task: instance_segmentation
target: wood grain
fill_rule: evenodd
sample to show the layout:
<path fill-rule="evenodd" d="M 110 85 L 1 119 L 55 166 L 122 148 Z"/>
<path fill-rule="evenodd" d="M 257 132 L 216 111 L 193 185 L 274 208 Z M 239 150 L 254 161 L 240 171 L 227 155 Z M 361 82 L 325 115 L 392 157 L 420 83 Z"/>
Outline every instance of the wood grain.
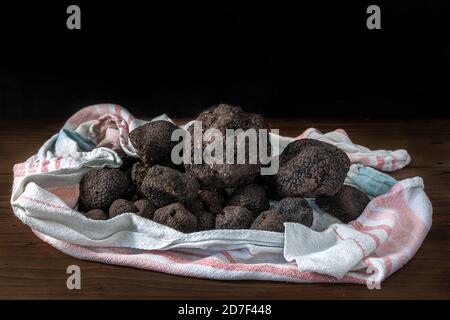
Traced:
<path fill-rule="evenodd" d="M 365 286 L 333 284 L 297 284 L 251 281 L 217 281 L 180 277 L 159 273 L 77 260 L 63 254 L 40 240 L 12 214 L 9 201 L 12 182 L 12 164 L 23 161 L 36 152 L 40 145 L 61 127 L 63 120 L 0 121 L 0 299 L 144 299 L 148 298 L 169 299 L 305 299 L 310 298 L 351 299 L 417 299 L 450 298 L 450 119 L 400 120 L 384 119 L 274 119 L 270 121 L 271 127 L 280 129 L 281 134 L 295 136 L 310 126 L 326 132 L 340 127 L 346 130 L 355 143 L 361 144 L 373 149 L 407 149 L 412 157 L 412 165 L 393 175 L 397 178 L 420 176 L 424 178 L 426 191 L 433 204 L 433 227 L 417 254 L 409 263 L 383 283 L 381 290 L 368 290 Z M 80 265 L 82 272 L 82 289 L 71 291 L 66 288 L 66 267 L 72 264 Z M 179 123 L 186 122 L 180 118 Z"/>

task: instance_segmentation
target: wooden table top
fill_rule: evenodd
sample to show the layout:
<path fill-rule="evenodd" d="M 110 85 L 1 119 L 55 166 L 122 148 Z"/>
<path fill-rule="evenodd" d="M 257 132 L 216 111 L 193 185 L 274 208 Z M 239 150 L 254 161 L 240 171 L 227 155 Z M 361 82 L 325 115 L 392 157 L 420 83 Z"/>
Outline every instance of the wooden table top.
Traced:
<path fill-rule="evenodd" d="M 433 226 L 421 248 L 409 263 L 382 283 L 381 290 L 368 290 L 365 286 L 346 284 L 299 284 L 253 281 L 216 281 L 182 277 L 148 271 L 78 260 L 62 253 L 40 240 L 13 215 L 10 204 L 13 164 L 23 161 L 36 152 L 43 143 L 63 125 L 63 120 L 12 121 L 0 120 L 0 299 L 74 299 L 78 298 L 137 299 L 153 298 L 162 299 L 266 299 L 296 299 L 317 298 L 340 299 L 441 298 L 450 299 L 450 119 L 401 120 L 387 119 L 274 119 L 270 121 L 272 128 L 279 128 L 282 135 L 296 136 L 308 127 L 315 127 L 322 131 L 344 128 L 355 143 L 364 145 L 372 149 L 407 149 L 411 155 L 412 163 L 406 168 L 392 175 L 397 178 L 420 176 L 424 179 L 426 191 L 433 205 Z M 79 265 L 82 271 L 82 289 L 69 291 L 66 286 L 66 268 L 73 264 Z"/>

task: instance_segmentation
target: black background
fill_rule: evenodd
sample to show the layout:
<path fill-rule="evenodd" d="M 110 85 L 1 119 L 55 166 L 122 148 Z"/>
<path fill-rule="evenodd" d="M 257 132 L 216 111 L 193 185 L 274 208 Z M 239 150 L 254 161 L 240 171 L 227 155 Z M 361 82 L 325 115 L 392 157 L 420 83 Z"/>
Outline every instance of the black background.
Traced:
<path fill-rule="evenodd" d="M 150 117 L 165 112 L 174 117 L 193 117 L 203 108 L 222 102 L 228 102 L 268 116 L 307 117 L 312 116 L 397 117 L 450 117 L 450 42 L 448 1 L 392 1 L 388 3 L 377 1 L 310 1 L 181 1 L 61 1 L 17 1 L 0 4 L 0 116 L 4 118 L 37 117 L 67 117 L 85 105 L 106 102 L 117 103 L 129 109 L 134 115 Z M 374 3 L 381 7 L 382 30 L 367 30 L 366 25 L 366 7 Z M 66 29 L 66 7 L 77 3 L 81 8 L 82 30 Z"/>

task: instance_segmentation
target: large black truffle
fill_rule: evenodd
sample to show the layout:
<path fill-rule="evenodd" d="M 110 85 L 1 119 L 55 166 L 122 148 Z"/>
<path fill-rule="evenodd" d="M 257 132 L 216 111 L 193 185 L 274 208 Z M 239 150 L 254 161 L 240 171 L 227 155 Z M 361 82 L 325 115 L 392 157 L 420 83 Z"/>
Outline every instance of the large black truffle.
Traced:
<path fill-rule="evenodd" d="M 118 169 L 102 168 L 104 169 L 94 169 L 86 173 L 82 178 L 80 182 L 80 200 L 82 201 L 83 205 L 87 211 L 94 209 L 102 209 L 103 211 L 107 211 L 112 203 L 117 199 L 127 197 L 130 190 L 131 181 L 127 174 Z"/>
<path fill-rule="evenodd" d="M 279 203 L 277 207 L 277 211 L 282 215 L 284 222 L 293 222 L 302 224 L 308 227 L 311 227 L 313 223 L 313 211 L 306 200 L 302 198 L 294 198 L 289 197 L 282 199 Z"/>
<path fill-rule="evenodd" d="M 251 211 L 255 217 L 263 211 L 267 210 L 270 206 L 268 200 L 266 199 L 264 187 L 256 184 L 251 184 L 238 189 L 230 196 L 226 202 L 227 206 L 239 206 L 244 207 Z"/>
<path fill-rule="evenodd" d="M 216 217 L 216 229 L 249 229 L 254 218 L 252 212 L 247 209 L 243 207 L 235 206 L 229 206 L 224 208 L 222 213 L 218 214 Z"/>
<path fill-rule="evenodd" d="M 163 207 L 176 202 L 189 203 L 196 198 L 199 189 L 199 185 L 196 179 L 171 168 L 170 168 L 157 165 L 150 168 L 141 185 L 141 190 L 146 197 L 154 204 L 158 207 Z"/>
<path fill-rule="evenodd" d="M 116 199 L 111 205 L 108 212 L 109 212 L 109 217 L 112 218 L 121 214 L 126 213 L 134 213 L 138 212 L 138 208 L 132 202 L 125 199 Z"/>
<path fill-rule="evenodd" d="M 143 162 L 148 166 L 152 166 L 158 164 L 166 166 L 172 166 L 171 156 L 172 148 L 179 142 L 175 141 L 171 141 L 172 132 L 179 128 L 172 123 L 167 121 L 160 120 L 158 121 L 149 122 L 131 131 L 129 135 L 130 140 L 136 151 L 136 152 Z"/>
<path fill-rule="evenodd" d="M 334 216 L 343 222 L 346 223 L 350 222 L 358 218 L 364 210 L 368 204 L 370 200 L 366 194 L 355 188 L 347 185 L 344 185 L 334 196 L 328 197 L 325 196 L 317 198 L 316 201 L 317 205 L 324 211 Z"/>
<path fill-rule="evenodd" d="M 226 129 L 243 129 L 241 132 L 235 131 L 235 135 L 231 136 L 234 140 L 234 164 L 228 164 L 226 160 L 226 138 L 223 142 L 223 164 L 218 163 L 210 164 L 205 162 L 201 164 L 185 164 L 186 172 L 196 177 L 199 181 L 203 189 L 218 188 L 234 188 L 252 183 L 256 176 L 258 175 L 261 164 L 259 157 L 254 165 L 249 163 L 250 153 L 249 155 L 250 145 L 249 140 L 244 138 L 245 134 L 243 131 L 250 129 L 255 129 L 258 135 L 258 129 L 268 129 L 268 125 L 260 115 L 245 113 L 240 107 L 223 104 L 211 108 L 203 112 L 195 120 L 201 122 L 203 132 L 209 129 L 215 129 L 219 131 L 224 138 L 227 134 Z M 237 164 L 237 158 L 238 154 L 237 150 L 240 145 L 245 145 L 244 164 Z M 199 142 L 192 138 L 192 145 L 201 143 L 204 150 L 214 139 L 203 136 L 204 140 Z M 266 141 L 270 155 L 270 144 L 268 134 Z M 194 126 L 191 126 L 188 130 L 193 137 Z"/>
<path fill-rule="evenodd" d="M 347 173 L 350 167 L 350 162 L 347 156 L 344 152 L 333 145 L 316 140 L 310 139 L 303 139 L 292 142 L 287 146 L 279 157 L 280 165 L 278 172 L 274 178 L 280 193 L 286 197 L 317 197 L 323 195 L 331 196 L 337 193 L 341 187 L 345 179 Z"/>
<path fill-rule="evenodd" d="M 284 221 L 283 217 L 278 211 L 274 210 L 268 210 L 270 211 L 265 211 L 260 214 L 254 221 L 251 226 L 251 229 L 278 232 L 284 232 L 284 224 L 283 226 Z"/>
<path fill-rule="evenodd" d="M 138 210 L 136 214 L 142 217 L 149 219 L 153 219 L 153 215 L 156 209 L 152 202 L 146 199 L 140 199 L 136 201 L 135 200 L 134 205 Z"/>
<path fill-rule="evenodd" d="M 153 220 L 158 223 L 165 225 L 181 232 L 188 233 L 196 231 L 197 227 L 197 219 L 194 214 L 193 214 L 185 208 L 183 204 L 179 203 L 174 203 L 167 206 L 157 209 L 154 214 Z"/>

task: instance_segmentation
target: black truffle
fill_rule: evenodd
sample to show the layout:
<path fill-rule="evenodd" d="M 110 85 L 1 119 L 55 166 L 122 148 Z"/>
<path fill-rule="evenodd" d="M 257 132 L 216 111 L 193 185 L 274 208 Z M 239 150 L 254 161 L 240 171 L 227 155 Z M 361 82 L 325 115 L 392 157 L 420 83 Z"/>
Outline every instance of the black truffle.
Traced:
<path fill-rule="evenodd" d="M 135 213 L 142 217 L 149 219 L 153 219 L 153 215 L 156 209 L 152 202 L 146 199 L 141 199 L 134 202 L 134 206 L 139 210 Z"/>
<path fill-rule="evenodd" d="M 256 184 L 251 184 L 240 188 L 235 191 L 226 202 L 227 206 L 239 206 L 244 207 L 251 211 L 255 217 L 263 211 L 268 210 L 270 206 L 268 200 L 266 199 L 264 187 Z"/>
<path fill-rule="evenodd" d="M 201 231 L 214 229 L 215 227 L 215 223 L 216 215 L 210 212 L 206 211 L 198 211 L 193 213 L 196 216 L 197 220 L 197 231 Z"/>
<path fill-rule="evenodd" d="M 283 217 L 278 211 L 274 210 L 268 210 L 270 211 L 265 211 L 260 214 L 251 225 L 251 229 L 278 232 L 284 232 L 284 224 L 283 226 L 284 221 Z"/>
<path fill-rule="evenodd" d="M 278 201 L 282 199 L 284 197 L 278 192 L 276 182 L 273 175 L 261 175 L 256 178 L 255 183 L 260 185 L 264 188 L 265 192 L 267 198 L 270 199 Z"/>
<path fill-rule="evenodd" d="M 152 166 L 157 164 L 167 166 L 172 166 L 171 156 L 172 148 L 179 142 L 175 141 L 171 141 L 172 132 L 179 128 L 171 122 L 159 120 L 157 121 L 149 122 L 131 131 L 129 135 L 130 140 L 136 151 L 136 152 L 143 162 L 148 166 Z"/>
<path fill-rule="evenodd" d="M 222 213 L 218 214 L 216 217 L 216 229 L 246 229 L 250 228 L 251 224 L 253 221 L 253 215 L 251 211 L 243 207 L 235 206 L 229 206 L 224 208 Z"/>
<path fill-rule="evenodd" d="M 117 199 L 127 197 L 131 183 L 129 176 L 125 173 L 118 169 L 102 168 L 104 169 L 94 169 L 86 173 L 82 178 L 80 182 L 80 199 L 87 211 L 94 209 L 100 209 L 107 211 L 111 204 Z"/>
<path fill-rule="evenodd" d="M 250 164 L 249 159 L 250 144 L 248 139 L 245 139 L 245 133 L 236 131 L 232 137 L 234 140 L 234 164 L 228 164 L 226 160 L 226 152 L 223 153 L 223 164 L 209 164 L 205 162 L 201 164 L 185 164 L 186 171 L 196 177 L 199 181 L 203 189 L 218 188 L 234 188 L 252 183 L 255 178 L 259 173 L 261 165 L 259 157 L 255 163 Z M 223 104 L 213 107 L 199 114 L 196 121 L 201 121 L 203 131 L 214 128 L 220 132 L 224 138 L 227 134 L 226 129 L 241 129 L 245 131 L 249 129 L 268 129 L 268 125 L 260 115 L 246 113 L 239 107 Z M 237 164 L 238 147 L 245 144 L 244 164 Z M 197 142 L 192 138 L 192 144 L 201 143 L 204 150 L 214 140 L 204 136 L 204 141 Z M 266 141 L 270 156 L 270 144 L 268 134 Z M 194 125 L 187 129 L 193 137 Z M 224 152 L 226 149 L 226 138 L 223 142 Z"/>
<path fill-rule="evenodd" d="M 119 149 L 114 151 L 118 154 L 122 161 L 122 166 L 119 168 L 122 169 L 124 171 L 126 171 L 132 168 L 133 164 L 140 160 L 139 159 L 139 158 L 132 157 L 126 154 L 123 150 L 124 149 Z"/>
<path fill-rule="evenodd" d="M 199 192 L 199 196 L 202 201 L 208 210 L 209 211 L 216 214 L 221 213 L 223 209 L 223 205 L 224 199 L 223 191 L 219 189 L 214 189 L 210 190 L 200 190 Z"/>
<path fill-rule="evenodd" d="M 355 188 L 347 185 L 344 185 L 334 196 L 328 197 L 325 196 L 317 198 L 316 201 L 317 205 L 324 211 L 334 216 L 342 221 L 342 222 L 347 223 L 352 221 L 358 218 L 364 210 L 368 204 L 370 200 L 366 194 Z"/>
<path fill-rule="evenodd" d="M 281 200 L 278 205 L 277 210 L 282 216 L 284 222 L 293 222 L 302 224 L 308 227 L 311 227 L 313 223 L 313 211 L 306 200 L 302 198 L 296 198 L 288 197 Z"/>
<path fill-rule="evenodd" d="M 196 198 L 199 187 L 197 180 L 174 169 L 157 165 L 150 168 L 141 185 L 141 190 L 146 197 L 149 200 L 158 207 L 163 207 L 175 202 L 188 203 Z"/>
<path fill-rule="evenodd" d="M 316 140 L 310 139 L 303 139 L 292 142 L 287 146 L 279 157 L 280 165 L 278 172 L 274 178 L 280 193 L 286 197 L 317 197 L 323 195 L 331 196 L 337 193 L 341 187 L 345 179 L 347 173 L 350 167 L 350 162 L 347 156 L 344 152 L 333 145 Z"/>
<path fill-rule="evenodd" d="M 145 165 L 143 162 L 140 161 L 133 164 L 131 172 L 131 179 L 136 188 L 138 196 L 139 195 L 144 195 L 141 191 L 141 186 L 144 179 L 150 167 Z"/>
<path fill-rule="evenodd" d="M 154 214 L 153 220 L 158 223 L 165 225 L 181 232 L 188 233 L 196 231 L 197 227 L 197 218 L 180 203 L 174 203 L 167 206 L 157 209 Z"/>
<path fill-rule="evenodd" d="M 126 213 L 134 213 L 138 212 L 138 208 L 130 201 L 123 199 L 116 199 L 111 205 L 109 209 L 109 217 L 112 218 L 121 214 Z"/>
<path fill-rule="evenodd" d="M 107 220 L 108 218 L 108 216 L 103 210 L 99 209 L 93 209 L 83 214 L 88 218 L 94 220 Z"/>
<path fill-rule="evenodd" d="M 197 212 L 203 211 L 205 208 L 204 204 L 203 203 L 200 198 L 197 197 L 190 201 L 186 203 L 185 202 L 185 207 L 190 211 L 195 214 Z"/>

